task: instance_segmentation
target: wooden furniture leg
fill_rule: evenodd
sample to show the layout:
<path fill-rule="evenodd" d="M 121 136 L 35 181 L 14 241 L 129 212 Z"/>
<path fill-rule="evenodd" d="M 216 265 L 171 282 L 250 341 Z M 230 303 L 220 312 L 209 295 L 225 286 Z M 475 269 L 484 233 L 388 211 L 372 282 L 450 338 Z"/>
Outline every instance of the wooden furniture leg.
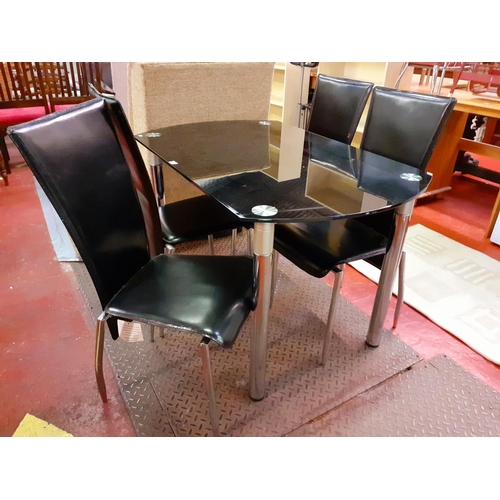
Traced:
<path fill-rule="evenodd" d="M 490 218 L 490 220 L 487 227 L 486 234 L 486 238 L 490 238 L 494 227 L 498 216 L 499 216 L 500 208 L 500 189 L 499 191 Z"/>
<path fill-rule="evenodd" d="M 427 191 L 427 195 L 432 195 L 435 191 L 437 196 L 450 185 L 459 149 L 459 143 L 462 138 L 467 120 L 468 114 L 464 112 L 454 110 L 439 140 L 428 164 L 427 168 L 427 172 L 432 173 L 433 178 Z"/>

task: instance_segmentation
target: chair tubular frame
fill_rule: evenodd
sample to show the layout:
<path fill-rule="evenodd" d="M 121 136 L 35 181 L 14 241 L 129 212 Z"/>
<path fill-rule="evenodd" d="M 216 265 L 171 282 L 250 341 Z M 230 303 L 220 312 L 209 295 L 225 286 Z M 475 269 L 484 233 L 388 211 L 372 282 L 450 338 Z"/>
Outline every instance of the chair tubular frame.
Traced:
<path fill-rule="evenodd" d="M 209 405 L 209 414 L 212 431 L 215 437 L 220 436 L 219 417 L 217 402 L 210 355 L 210 339 L 203 337 L 199 345 L 200 356 L 202 363 L 202 369 L 206 392 Z M 108 402 L 107 392 L 103 369 L 104 342 L 106 327 L 106 321 L 112 316 L 103 311 L 98 318 L 96 324 L 95 364 L 95 372 L 97 387 L 103 404 Z M 150 329 L 151 341 L 154 341 L 154 325 L 149 324 Z M 164 327 L 160 327 L 160 336 L 164 338 Z"/>

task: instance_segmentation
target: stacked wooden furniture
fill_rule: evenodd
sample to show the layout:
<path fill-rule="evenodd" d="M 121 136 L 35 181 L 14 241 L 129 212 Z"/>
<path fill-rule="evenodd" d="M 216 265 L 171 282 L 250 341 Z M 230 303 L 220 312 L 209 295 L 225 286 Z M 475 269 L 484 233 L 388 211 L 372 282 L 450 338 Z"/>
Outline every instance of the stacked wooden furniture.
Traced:
<path fill-rule="evenodd" d="M 7 127 L 13 125 L 29 121 L 49 113 L 49 103 L 39 76 L 41 71 L 38 63 L 22 62 L 1 62 L 0 67 L 0 150 L 3 166 L 0 170 L 1 175 L 6 185 L 8 185 L 8 175 L 10 171 L 9 162 L 10 158 L 5 140 Z"/>
<path fill-rule="evenodd" d="M 102 83 L 102 63 L 94 62 L 1 62 L 0 67 L 0 151 L 3 165 L 0 169 L 0 175 L 8 186 L 9 162 L 10 158 L 5 140 L 7 127 L 30 121 L 55 111 L 94 98 L 90 92 L 90 83 L 100 91 L 110 91 Z"/>

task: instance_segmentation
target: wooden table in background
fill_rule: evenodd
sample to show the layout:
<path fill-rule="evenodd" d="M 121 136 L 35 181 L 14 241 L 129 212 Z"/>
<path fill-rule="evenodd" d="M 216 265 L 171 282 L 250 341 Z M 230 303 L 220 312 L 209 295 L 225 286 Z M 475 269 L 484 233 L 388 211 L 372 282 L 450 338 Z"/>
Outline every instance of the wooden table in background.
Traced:
<path fill-rule="evenodd" d="M 463 134 L 469 114 L 475 114 L 500 120 L 500 99 L 496 98 L 489 94 L 476 95 L 469 92 L 456 90 L 453 96 L 457 99 L 457 103 L 444 131 L 428 164 L 427 171 L 434 175 L 426 194 L 431 195 L 438 195 L 449 188 L 459 150 L 500 160 L 500 147 L 463 138 Z M 496 200 L 486 232 L 486 237 L 490 236 L 500 210 L 500 192 Z"/>

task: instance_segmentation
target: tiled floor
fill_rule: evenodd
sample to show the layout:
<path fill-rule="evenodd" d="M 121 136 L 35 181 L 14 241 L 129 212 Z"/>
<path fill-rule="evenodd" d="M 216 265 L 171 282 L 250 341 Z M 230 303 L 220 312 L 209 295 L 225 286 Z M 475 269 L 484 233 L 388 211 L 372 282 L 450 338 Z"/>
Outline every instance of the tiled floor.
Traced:
<path fill-rule="evenodd" d="M 0 180 L 0 263 L 0 436 L 11 436 L 26 413 L 30 413 L 76 436 L 133 436 L 134 432 L 124 404 L 107 364 L 105 366 L 110 402 L 103 406 L 97 392 L 93 370 L 94 327 L 87 322 L 84 303 L 73 276 L 55 258 L 34 186 L 31 172 L 25 167 L 14 168 L 9 178 L 11 186 L 5 188 Z M 453 189 L 440 200 L 419 202 L 411 223 L 420 223 L 500 260 L 500 248 L 484 238 L 484 231 L 499 188 L 458 174 L 453 180 Z M 496 390 L 500 391 L 500 367 L 486 360 L 449 334 L 409 307 L 404 305 L 396 334 L 426 359 L 443 353 Z M 352 269 L 347 268 L 342 294 L 363 311 L 370 313 L 376 286 Z M 11 147 L 13 166 L 21 163 L 18 153 Z M 391 318 L 393 303 L 387 318 Z"/>

